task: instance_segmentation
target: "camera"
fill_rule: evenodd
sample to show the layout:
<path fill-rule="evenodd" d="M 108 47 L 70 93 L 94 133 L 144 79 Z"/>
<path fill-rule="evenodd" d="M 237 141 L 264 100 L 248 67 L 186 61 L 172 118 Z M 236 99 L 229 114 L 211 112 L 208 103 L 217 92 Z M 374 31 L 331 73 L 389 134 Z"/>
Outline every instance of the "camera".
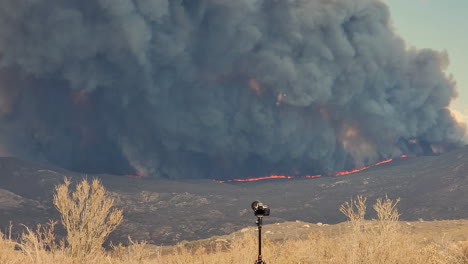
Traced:
<path fill-rule="evenodd" d="M 270 208 L 259 201 L 254 201 L 253 203 L 252 201 L 251 207 L 254 212 L 255 216 L 259 217 L 268 216 L 270 215 Z"/>

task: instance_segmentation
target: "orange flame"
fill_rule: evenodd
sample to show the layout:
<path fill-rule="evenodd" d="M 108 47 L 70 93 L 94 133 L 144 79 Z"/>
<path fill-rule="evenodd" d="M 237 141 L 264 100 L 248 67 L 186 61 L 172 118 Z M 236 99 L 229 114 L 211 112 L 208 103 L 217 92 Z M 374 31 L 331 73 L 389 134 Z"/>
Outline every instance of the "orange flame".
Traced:
<path fill-rule="evenodd" d="M 346 175 L 359 172 L 367 169 L 371 167 L 372 166 L 368 166 L 360 168 L 359 168 L 348 171 L 343 171 L 332 174 L 329 176 L 339 176 Z"/>
<path fill-rule="evenodd" d="M 254 178 L 240 179 L 222 180 L 213 180 L 220 183 L 231 182 L 250 182 L 262 180 L 269 179 L 291 179 L 295 178 L 294 176 L 280 175 L 269 175 L 271 176 L 266 176 Z"/>
<path fill-rule="evenodd" d="M 271 179 L 289 179 L 306 178 L 310 179 L 322 177 L 323 175 L 319 174 L 317 175 L 308 175 L 300 176 L 278 175 L 274 175 L 242 179 L 219 180 L 214 179 L 213 181 L 220 183 L 235 182 L 250 182 Z M 328 176 L 340 176 L 347 175 L 363 171 L 372 167 L 378 166 L 383 164 L 388 163 L 393 161 L 393 159 L 388 159 L 376 163 L 373 165 L 368 166 L 347 171 L 342 171 L 334 173 L 327 175 Z M 406 158 L 409 156 L 405 155 L 401 155 L 400 158 Z"/>
<path fill-rule="evenodd" d="M 388 163 L 394 160 L 392 159 L 386 159 L 388 160 L 381 161 L 375 164 L 374 166 L 377 166 L 383 164 Z"/>
<path fill-rule="evenodd" d="M 281 105 L 281 104 L 283 100 L 286 95 L 285 93 L 280 92 L 277 96 L 276 104 L 277 106 Z"/>
<path fill-rule="evenodd" d="M 253 78 L 249 79 L 248 80 L 248 86 L 258 95 L 262 94 L 263 90 L 263 88 L 262 88 L 257 80 Z"/>
<path fill-rule="evenodd" d="M 145 178 L 147 176 L 147 172 L 145 170 L 138 167 L 135 167 L 136 173 L 137 174 L 124 174 L 124 176 L 131 178 L 138 179 Z"/>

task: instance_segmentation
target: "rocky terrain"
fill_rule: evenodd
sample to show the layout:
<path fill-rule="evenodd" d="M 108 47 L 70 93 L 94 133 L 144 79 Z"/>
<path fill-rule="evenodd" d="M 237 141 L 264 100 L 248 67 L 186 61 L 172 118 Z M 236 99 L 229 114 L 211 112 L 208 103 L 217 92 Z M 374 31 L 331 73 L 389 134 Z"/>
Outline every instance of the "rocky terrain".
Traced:
<path fill-rule="evenodd" d="M 370 205 L 378 197 L 401 198 L 399 209 L 402 215 L 401 219 L 408 221 L 421 219 L 428 220 L 459 219 L 468 218 L 468 146 L 439 156 L 412 157 L 400 159 L 356 173 L 337 177 L 324 177 L 313 179 L 282 179 L 240 183 L 219 183 L 207 180 L 170 181 L 161 179 L 136 179 L 124 176 L 108 175 L 85 175 L 46 165 L 36 164 L 12 158 L 0 158 L 0 226 L 3 231 L 11 220 L 16 227 L 21 223 L 32 226 L 38 223 L 45 223 L 50 219 L 60 219 L 51 202 L 54 186 L 62 182 L 64 176 L 77 180 L 83 177 L 99 177 L 116 201 L 116 205 L 124 210 L 125 216 L 124 222 L 113 235 L 111 239 L 125 240 L 128 235 L 135 239 L 143 239 L 155 244 L 174 244 L 183 240 L 194 240 L 232 233 L 249 226 L 254 226 L 256 218 L 250 208 L 250 203 L 254 200 L 261 200 L 271 208 L 271 215 L 264 220 L 265 225 L 297 220 L 314 223 L 320 222 L 328 225 L 346 220 L 338 209 L 339 205 L 357 195 L 368 196 Z"/>

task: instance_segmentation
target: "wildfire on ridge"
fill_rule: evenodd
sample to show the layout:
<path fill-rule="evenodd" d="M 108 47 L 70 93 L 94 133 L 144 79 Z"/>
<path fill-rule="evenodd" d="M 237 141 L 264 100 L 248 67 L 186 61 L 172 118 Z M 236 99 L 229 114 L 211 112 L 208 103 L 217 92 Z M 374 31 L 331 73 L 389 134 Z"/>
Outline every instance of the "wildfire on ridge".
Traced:
<path fill-rule="evenodd" d="M 219 180 L 214 179 L 213 181 L 220 183 L 235 182 L 250 182 L 271 179 L 290 179 L 307 178 L 311 179 L 312 178 L 318 178 L 324 176 L 320 174 L 316 175 L 308 175 L 300 176 L 278 175 L 274 175 L 258 177 L 242 179 Z M 363 171 L 372 167 L 378 166 L 393 161 L 393 159 L 388 159 L 376 163 L 373 165 L 368 166 L 351 170 L 349 171 L 342 171 L 334 173 L 327 175 L 328 176 L 340 176 L 347 175 L 358 172 Z M 401 155 L 400 158 L 406 158 L 409 156 L 405 155 Z"/>
<path fill-rule="evenodd" d="M 134 166 L 134 167 L 136 171 L 136 173 L 134 174 L 124 174 L 124 176 L 131 178 L 137 179 L 141 179 L 146 177 L 147 176 L 147 172 L 143 169 L 142 169 L 139 167 Z"/>

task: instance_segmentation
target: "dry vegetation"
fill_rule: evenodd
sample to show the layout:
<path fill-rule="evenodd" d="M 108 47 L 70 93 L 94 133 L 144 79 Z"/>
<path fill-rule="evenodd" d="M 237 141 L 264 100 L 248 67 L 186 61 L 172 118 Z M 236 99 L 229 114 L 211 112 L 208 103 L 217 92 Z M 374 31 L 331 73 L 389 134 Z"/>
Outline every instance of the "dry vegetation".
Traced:
<path fill-rule="evenodd" d="M 106 196 L 106 191 L 100 182 L 95 178 L 90 185 L 86 179 L 76 186 L 76 190 L 72 193 L 69 192 L 70 180 L 65 179 L 65 183 L 56 187 L 56 193 L 54 196 L 54 203 L 61 216 L 61 221 L 67 232 L 66 242 L 70 255 L 74 257 L 80 258 L 97 253 L 102 250 L 102 245 L 110 233 L 122 222 L 123 216 L 121 210 L 111 209 L 113 205 L 114 201 Z"/>
<path fill-rule="evenodd" d="M 66 239 L 59 241 L 55 238 L 54 231 L 55 222 L 50 222 L 44 227 L 39 225 L 34 229 L 27 229 L 20 239 L 16 240 L 0 232 L 0 263 L 11 264 L 39 263 L 43 264 L 54 263 L 123 263 L 127 264 L 138 263 L 193 264 L 228 263 L 237 264 L 254 262 L 256 258 L 257 240 L 255 233 L 240 235 L 228 243 L 222 243 L 212 246 L 188 246 L 184 244 L 175 246 L 170 252 L 162 254 L 159 248 L 147 247 L 144 242 L 130 242 L 129 246 L 116 245 L 105 251 L 102 246 L 103 242 L 122 220 L 122 212 L 111 208 L 113 203 L 98 180 L 93 180 L 90 184 L 86 179 L 78 184 L 73 192 L 70 191 L 70 182 L 66 179 L 64 184 L 57 186 L 53 202 L 61 214 L 61 222 L 67 232 Z M 468 242 L 437 243 L 421 240 L 400 230 L 399 214 L 396 208 L 398 201 L 393 201 L 387 198 L 377 200 L 373 207 L 377 214 L 377 219 L 369 222 L 364 219 L 366 211 L 366 198 L 359 196 L 354 200 L 343 204 L 339 210 L 348 217 L 350 229 L 337 236 L 328 236 L 321 232 L 310 233 L 308 238 L 299 240 L 264 241 L 264 255 L 268 264 L 317 263 L 352 264 L 374 264 L 387 263 L 416 264 L 420 263 L 429 264 L 468 264 Z"/>

